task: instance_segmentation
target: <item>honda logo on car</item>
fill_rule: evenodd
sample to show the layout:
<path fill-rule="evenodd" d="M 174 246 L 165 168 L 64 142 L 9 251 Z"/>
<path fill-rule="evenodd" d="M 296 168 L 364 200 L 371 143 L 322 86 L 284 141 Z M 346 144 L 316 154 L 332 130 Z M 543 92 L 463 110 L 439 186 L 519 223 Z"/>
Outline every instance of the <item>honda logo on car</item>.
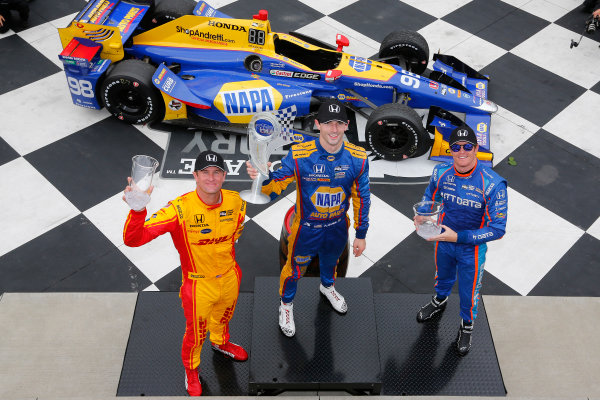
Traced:
<path fill-rule="evenodd" d="M 242 26 L 228 23 L 223 23 L 218 21 L 210 20 L 208 23 L 209 26 L 214 26 L 218 28 L 223 28 L 236 31 L 247 32 L 246 28 Z"/>
<path fill-rule="evenodd" d="M 224 105 L 224 115 L 247 115 L 259 112 L 268 111 L 272 111 L 275 109 L 274 104 L 275 102 L 271 87 L 264 87 L 264 88 L 223 91 L 220 93 L 223 105 Z"/>

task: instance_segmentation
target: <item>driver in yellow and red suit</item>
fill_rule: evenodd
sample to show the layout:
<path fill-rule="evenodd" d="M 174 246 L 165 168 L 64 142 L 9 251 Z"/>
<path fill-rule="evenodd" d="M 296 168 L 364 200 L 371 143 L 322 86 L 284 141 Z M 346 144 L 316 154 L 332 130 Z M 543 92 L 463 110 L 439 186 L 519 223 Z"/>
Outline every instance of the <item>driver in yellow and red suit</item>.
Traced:
<path fill-rule="evenodd" d="M 221 189 L 226 173 L 223 159 L 219 154 L 206 150 L 198 156 L 193 174 L 197 184 L 196 190 L 180 196 L 146 220 L 146 208 L 130 211 L 123 232 L 124 242 L 127 246 L 136 247 L 149 242 L 162 234 L 169 233 L 180 256 L 182 275 L 182 284 L 180 292 L 186 323 L 181 355 L 186 372 L 186 389 L 191 396 L 201 395 L 201 385 L 198 377 L 201 348 L 209 331 L 212 348 L 236 360 L 243 361 L 248 358 L 247 352 L 240 346 L 230 342 L 229 322 L 233 315 L 238 297 L 241 278 L 241 270 L 235 259 L 234 244 L 242 233 L 246 210 L 246 204 L 236 192 Z M 129 185 L 124 192 L 132 191 Z"/>

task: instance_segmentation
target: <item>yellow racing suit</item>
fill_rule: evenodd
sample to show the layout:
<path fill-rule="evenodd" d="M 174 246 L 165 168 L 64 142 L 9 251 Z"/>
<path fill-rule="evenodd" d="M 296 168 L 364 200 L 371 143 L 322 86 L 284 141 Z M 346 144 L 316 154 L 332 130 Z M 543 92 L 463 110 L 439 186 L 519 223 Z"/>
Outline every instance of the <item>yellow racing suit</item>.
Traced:
<path fill-rule="evenodd" d="M 146 209 L 138 212 L 131 210 L 124 227 L 123 238 L 127 246 L 138 247 L 165 233 L 169 233 L 180 256 L 182 275 L 182 285 L 179 291 L 187 324 L 182 346 L 182 360 L 185 368 L 194 369 L 199 366 L 201 349 L 208 330 L 211 342 L 221 346 L 229 340 L 229 323 L 236 306 L 241 278 L 241 271 L 235 259 L 234 243 L 242 233 L 246 210 L 246 202 L 242 200 L 236 191 L 221 190 L 221 203 L 214 205 L 208 205 L 203 202 L 195 191 L 180 196 L 158 211 L 145 221 Z"/>

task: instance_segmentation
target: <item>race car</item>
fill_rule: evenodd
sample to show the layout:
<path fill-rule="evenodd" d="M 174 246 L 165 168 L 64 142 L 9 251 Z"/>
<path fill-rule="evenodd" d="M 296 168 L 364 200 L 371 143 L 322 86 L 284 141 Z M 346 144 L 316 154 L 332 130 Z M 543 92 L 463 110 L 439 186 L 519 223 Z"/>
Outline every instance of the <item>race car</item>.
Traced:
<path fill-rule="evenodd" d="M 342 51 L 350 43 L 344 35 L 336 34 L 336 47 L 296 32 L 282 33 L 272 32 L 266 9 L 247 19 L 235 19 L 211 7 L 205 1 L 183 0 L 91 0 L 67 27 L 58 29 L 63 48 L 59 58 L 64 62 L 68 85 L 75 105 L 98 109 L 104 107 L 122 121 L 134 124 L 165 123 L 244 134 L 253 114 L 284 109 L 294 105 L 297 111 L 293 127 L 295 140 L 307 140 L 314 136 L 313 123 L 317 108 L 326 98 L 338 98 L 350 109 L 366 118 L 365 139 L 374 155 L 385 160 L 401 160 L 422 155 L 431 149 L 430 159 L 448 159 L 447 139 L 454 126 L 467 122 L 477 134 L 480 144 L 479 159 L 491 163 L 489 132 L 491 116 L 498 107 L 487 98 L 488 79 L 452 56 L 434 54 L 432 71 L 428 70 L 429 50 L 426 40 L 417 32 L 407 31 L 392 32 L 382 41 L 378 59 L 365 58 Z"/>

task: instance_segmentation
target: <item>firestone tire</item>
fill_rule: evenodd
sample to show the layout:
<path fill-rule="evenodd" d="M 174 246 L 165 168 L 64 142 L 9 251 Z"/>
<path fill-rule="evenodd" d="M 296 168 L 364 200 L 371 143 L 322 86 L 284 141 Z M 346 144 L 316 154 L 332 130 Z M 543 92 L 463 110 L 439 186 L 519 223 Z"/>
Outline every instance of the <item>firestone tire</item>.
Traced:
<path fill-rule="evenodd" d="M 366 128 L 366 132 L 367 140 L 372 151 L 380 158 L 391 161 L 399 161 L 403 160 L 405 155 L 409 158 L 417 157 L 424 154 L 429 150 L 431 143 L 431 138 L 423 126 L 421 119 L 415 110 L 406 105 L 398 103 L 389 103 L 381 106 L 372 112 L 367 121 Z"/>
<path fill-rule="evenodd" d="M 185 15 L 192 15 L 193 11 L 197 4 L 194 0 L 160 0 L 155 6 L 151 22 L 154 27 L 164 24 Z"/>
<path fill-rule="evenodd" d="M 287 260 L 288 254 L 288 238 L 290 234 L 291 224 L 294 218 L 294 206 L 292 206 L 285 215 L 279 242 L 279 249 L 280 271 L 282 270 Z M 336 277 L 345 277 L 347 272 L 349 260 L 349 243 L 347 243 L 338 261 L 336 269 Z M 312 259 L 303 277 L 320 277 L 319 260 L 318 255 Z"/>
<path fill-rule="evenodd" d="M 132 124 L 145 124 L 164 118 L 164 105 L 161 94 L 152 84 L 152 76 L 157 68 L 140 60 L 125 60 L 118 63 L 108 74 L 101 85 L 100 94 L 101 100 L 108 111 L 120 120 Z"/>
<path fill-rule="evenodd" d="M 406 61 L 406 66 L 390 61 L 391 63 L 405 67 L 411 72 L 418 74 L 422 74 L 426 69 L 429 58 L 429 48 L 427 42 L 424 37 L 417 32 L 406 30 L 402 30 L 393 32 L 387 35 L 382 42 L 380 47 L 379 56 L 381 58 L 394 56 L 398 56 L 402 59 Z"/>

